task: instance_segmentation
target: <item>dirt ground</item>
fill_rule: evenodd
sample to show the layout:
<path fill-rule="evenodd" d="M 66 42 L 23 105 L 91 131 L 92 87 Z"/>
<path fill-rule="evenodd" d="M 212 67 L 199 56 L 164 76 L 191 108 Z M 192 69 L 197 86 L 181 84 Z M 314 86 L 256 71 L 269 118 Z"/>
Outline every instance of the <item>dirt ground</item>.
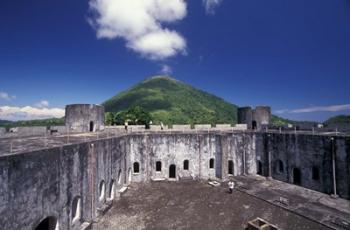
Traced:
<path fill-rule="evenodd" d="M 94 229 L 132 230 L 141 229 L 151 230 L 174 229 L 212 230 L 217 229 L 228 229 L 232 230 L 245 229 L 247 222 L 257 217 L 263 218 L 283 230 L 293 229 L 298 230 L 322 230 L 327 228 L 306 218 L 237 190 L 230 195 L 225 187 L 212 187 L 205 183 L 193 181 L 186 182 L 155 182 L 144 184 L 132 184 L 129 189 L 119 200 L 114 202 L 112 208 L 94 225 Z"/>

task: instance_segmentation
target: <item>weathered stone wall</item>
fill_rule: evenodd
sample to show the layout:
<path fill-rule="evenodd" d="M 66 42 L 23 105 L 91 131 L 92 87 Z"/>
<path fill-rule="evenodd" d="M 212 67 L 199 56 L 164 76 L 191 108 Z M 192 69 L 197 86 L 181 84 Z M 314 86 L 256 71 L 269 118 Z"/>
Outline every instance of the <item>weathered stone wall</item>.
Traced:
<path fill-rule="evenodd" d="M 140 165 L 140 173 L 132 173 L 133 181 L 146 181 L 150 179 L 168 179 L 170 175 L 170 165 L 176 165 L 176 179 L 188 178 L 199 179 L 213 179 L 218 178 L 225 179 L 229 176 L 228 171 L 228 160 L 233 160 L 234 171 L 233 175 L 243 175 L 243 161 L 247 162 L 245 168 L 247 174 L 255 174 L 255 154 L 252 141 L 254 139 L 252 134 L 224 134 L 220 135 L 216 134 L 150 134 L 148 135 L 134 135 L 130 136 L 130 158 L 132 164 L 137 163 Z M 156 172 L 156 162 L 161 162 L 161 170 Z M 210 169 L 210 159 L 214 159 L 214 166 Z M 188 160 L 188 169 L 184 168 L 185 160 Z"/>
<path fill-rule="evenodd" d="M 269 125 L 271 120 L 271 108 L 268 106 L 257 106 L 254 110 L 250 107 L 244 107 L 238 108 L 238 124 L 246 124 L 248 129 L 254 129 L 261 130 Z"/>
<path fill-rule="evenodd" d="M 199 130 L 207 130 L 212 128 L 211 124 L 196 124 L 194 127 L 194 129 Z"/>
<path fill-rule="evenodd" d="M 172 124 L 172 129 L 175 130 L 182 130 L 180 131 L 186 130 L 184 131 L 189 130 L 191 130 L 191 125 L 186 125 L 174 124 L 173 126 Z"/>
<path fill-rule="evenodd" d="M 67 105 L 65 111 L 65 124 L 68 128 L 70 132 L 89 132 L 103 130 L 104 128 L 104 107 L 99 105 L 89 104 L 74 104 L 70 105 Z"/>
<path fill-rule="evenodd" d="M 0 184 L 1 188 L 0 221 L 3 229 L 33 229 L 45 218 L 49 216 L 54 216 L 59 219 L 60 229 L 68 229 L 70 214 L 70 204 L 74 196 L 78 195 L 87 199 L 89 198 L 88 193 L 85 188 L 88 184 L 86 180 L 87 176 L 84 166 L 86 162 L 86 146 L 82 145 L 59 148 L 54 148 L 46 150 L 28 153 L 1 158 L 1 169 Z M 83 202 L 83 218 L 89 218 L 88 213 L 90 209 L 84 205 L 90 202 Z"/>
<path fill-rule="evenodd" d="M 47 127 L 45 126 L 32 126 L 28 127 L 14 127 L 10 129 L 10 133 L 14 134 L 16 136 L 44 136 L 47 132 Z"/>
<path fill-rule="evenodd" d="M 251 107 L 239 107 L 237 111 L 238 117 L 237 115 L 238 120 L 238 124 L 246 124 L 248 129 L 252 129 L 253 113 L 253 111 Z"/>
<path fill-rule="evenodd" d="M 55 134 L 63 134 L 67 132 L 67 128 L 64 126 L 30 126 L 28 127 L 13 127 L 8 130 L 8 131 L 4 128 L 0 127 L 0 137 L 19 137 L 38 136 L 47 136 Z"/>
<path fill-rule="evenodd" d="M 124 138 L 116 138 L 88 143 L 67 146 L 45 150 L 9 156 L 0 158 L 0 221 L 3 229 L 34 229 L 46 217 L 53 216 L 58 219 L 59 223 L 60 229 L 79 229 L 81 221 L 73 223 L 72 208 L 74 198 L 81 197 L 81 220 L 91 222 L 99 213 L 98 209 L 102 209 L 110 197 L 112 185 L 114 181 L 114 193 L 123 186 L 124 182 L 128 183 L 126 175 L 126 169 L 131 167 L 129 163 L 130 159 L 125 158 L 127 145 Z M 99 188 L 101 181 L 105 182 L 104 196 L 100 199 L 101 195 Z M 120 179 L 118 184 L 118 175 Z"/>
<path fill-rule="evenodd" d="M 265 134 L 257 134 L 257 162 L 262 162 L 262 175 L 275 179 L 289 183 L 293 183 L 307 188 L 329 194 L 334 194 L 333 183 L 333 165 L 332 156 L 334 150 L 335 160 L 335 172 L 337 184 L 337 195 L 350 200 L 350 137 L 345 137 L 335 136 L 333 141 L 331 136 L 292 134 Z M 294 169 L 300 170 L 300 183 L 296 177 L 296 172 Z"/>
<path fill-rule="evenodd" d="M 0 127 L 0 136 L 1 136 L 5 135 L 6 131 L 6 128 Z"/>
<path fill-rule="evenodd" d="M 253 112 L 253 121 L 254 119 L 257 123 L 257 128 L 258 130 L 270 124 L 271 116 L 271 108 L 268 106 L 257 106 Z"/>
<path fill-rule="evenodd" d="M 295 182 L 293 176 L 293 168 L 299 168 L 301 173 L 301 186 L 326 193 L 333 194 L 332 167 L 332 152 L 336 156 L 335 160 L 338 193 L 341 197 L 350 199 L 350 137 L 334 137 L 333 141 L 330 136 L 258 133 L 254 132 L 224 133 L 204 133 L 195 134 L 183 133 L 174 134 L 162 133 L 129 134 L 124 136 L 98 140 L 86 143 L 70 145 L 38 151 L 0 157 L 0 219 L 1 227 L 5 229 L 33 229 L 46 217 L 53 216 L 59 220 L 60 229 L 78 229 L 81 222 L 92 222 L 118 194 L 119 189 L 133 181 L 138 182 L 144 182 L 154 179 L 169 179 L 169 171 L 170 165 L 175 165 L 176 169 L 174 181 L 186 178 L 201 179 L 227 179 L 231 176 L 260 173 L 265 176 L 290 183 Z M 73 222 L 73 202 L 76 198 L 80 198 L 81 218 Z M 312 179 L 312 166 L 317 166 L 319 170 L 319 180 Z M 156 168 L 156 161 L 161 161 L 161 169 L 157 173 Z M 232 173 L 229 172 L 229 160 L 233 163 Z M 184 169 L 184 160 L 188 160 L 188 170 Z M 283 162 L 282 171 L 278 166 L 279 159 Z M 210 168 L 210 159 L 214 159 L 214 167 Z M 139 164 L 139 172 L 135 172 L 135 163 Z M 261 173 L 259 167 L 259 160 L 261 164 Z"/>

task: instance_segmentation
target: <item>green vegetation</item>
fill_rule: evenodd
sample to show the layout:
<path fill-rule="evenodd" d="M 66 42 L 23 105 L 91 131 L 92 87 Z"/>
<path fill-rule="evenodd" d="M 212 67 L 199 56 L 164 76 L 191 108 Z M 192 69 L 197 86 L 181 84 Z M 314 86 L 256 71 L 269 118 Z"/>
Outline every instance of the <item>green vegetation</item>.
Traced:
<path fill-rule="evenodd" d="M 165 124 L 202 124 L 206 123 L 213 124 L 226 123 L 235 124 L 237 119 L 237 106 L 227 102 L 216 96 L 194 88 L 188 85 L 169 77 L 157 76 L 141 82 L 130 89 L 115 96 L 103 103 L 106 111 L 121 114 L 137 106 L 141 107 L 144 111 L 149 113 L 152 118 L 153 125 L 162 122 Z M 106 118 L 110 119 L 112 116 L 107 113 Z"/>
<path fill-rule="evenodd" d="M 293 124 L 296 122 L 294 121 L 282 118 L 278 116 L 274 115 L 273 114 L 271 118 L 271 122 L 273 125 L 280 126 L 285 126 L 289 124 Z"/>
<path fill-rule="evenodd" d="M 13 121 L 4 120 L 0 120 L 0 127 L 6 126 L 11 124 L 12 122 Z"/>
<path fill-rule="evenodd" d="M 32 126 L 55 126 L 64 125 L 64 118 L 52 118 L 48 119 L 40 119 L 36 120 L 18 121 L 0 121 L 0 126 L 3 127 L 13 127 Z"/>
<path fill-rule="evenodd" d="M 325 121 L 326 124 L 333 124 L 346 123 L 350 123 L 350 115 L 337 115 L 339 116 L 332 117 Z"/>
<path fill-rule="evenodd" d="M 124 125 L 125 122 L 128 122 L 128 124 L 133 125 L 147 125 L 147 127 L 152 119 L 150 113 L 146 112 L 143 108 L 139 106 L 135 106 L 125 111 L 117 112 L 106 112 L 105 115 L 105 121 L 106 125 Z"/>

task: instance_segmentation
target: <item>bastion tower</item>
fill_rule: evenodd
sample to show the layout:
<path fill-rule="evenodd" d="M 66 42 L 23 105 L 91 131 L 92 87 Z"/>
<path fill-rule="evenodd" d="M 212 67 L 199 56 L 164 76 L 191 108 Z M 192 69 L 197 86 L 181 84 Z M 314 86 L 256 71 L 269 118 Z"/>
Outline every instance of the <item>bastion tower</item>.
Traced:
<path fill-rule="evenodd" d="M 104 107 L 100 105 L 92 104 L 72 104 L 66 106 L 65 111 L 65 124 L 67 129 L 71 132 L 94 132 L 99 131 L 104 129 Z"/>
<path fill-rule="evenodd" d="M 257 106 L 254 110 L 250 107 L 242 107 L 238 108 L 238 124 L 246 124 L 248 129 L 259 130 L 260 130 L 264 127 L 269 125 L 271 121 L 271 108 L 268 106 Z"/>

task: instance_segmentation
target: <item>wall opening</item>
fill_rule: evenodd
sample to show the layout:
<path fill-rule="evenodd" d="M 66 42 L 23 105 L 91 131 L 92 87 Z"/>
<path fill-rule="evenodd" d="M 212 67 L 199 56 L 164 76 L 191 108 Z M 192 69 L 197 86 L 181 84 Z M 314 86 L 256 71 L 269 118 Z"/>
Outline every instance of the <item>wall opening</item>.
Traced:
<path fill-rule="evenodd" d="M 276 169 L 277 173 L 283 173 L 284 171 L 284 165 L 282 161 L 283 160 L 278 160 L 277 163 L 276 167 L 277 171 Z"/>
<path fill-rule="evenodd" d="M 91 132 L 95 131 L 94 130 L 94 122 L 92 121 L 90 121 L 89 130 Z"/>
<path fill-rule="evenodd" d="M 75 197 L 72 203 L 72 207 L 71 216 L 72 224 L 80 220 L 81 216 L 81 199 L 78 195 L 77 197 Z"/>
<path fill-rule="evenodd" d="M 293 184 L 300 185 L 301 183 L 301 172 L 299 168 L 293 168 Z"/>
<path fill-rule="evenodd" d="M 257 129 L 257 123 L 254 119 L 254 121 L 252 121 L 252 128 L 253 130 Z"/>
<path fill-rule="evenodd" d="M 257 174 L 259 175 L 263 175 L 263 172 L 262 163 L 259 159 L 257 162 Z"/>
<path fill-rule="evenodd" d="M 128 183 L 132 182 L 131 181 L 132 176 L 131 173 L 131 168 L 129 168 L 128 171 Z"/>
<path fill-rule="evenodd" d="M 34 229 L 37 230 L 59 230 L 59 226 L 56 218 L 54 217 L 48 217 L 46 218 L 39 223 L 39 225 Z"/>
<path fill-rule="evenodd" d="M 115 195 L 115 182 L 113 179 L 110 184 L 109 193 L 109 199 L 112 200 L 114 199 Z"/>
<path fill-rule="evenodd" d="M 99 200 L 102 201 L 105 199 L 105 182 L 106 181 L 102 180 L 99 185 Z"/>
<path fill-rule="evenodd" d="M 162 166 L 161 161 L 157 161 L 156 164 L 156 170 L 157 172 L 161 172 L 161 168 Z"/>
<path fill-rule="evenodd" d="M 313 166 L 312 169 L 312 179 L 318 181 L 320 179 L 320 175 L 319 168 L 317 166 Z"/>
<path fill-rule="evenodd" d="M 171 166 L 170 164 L 169 171 L 169 178 L 176 178 L 176 167 L 173 163 Z"/>
<path fill-rule="evenodd" d="M 212 169 L 214 168 L 214 162 L 215 162 L 214 158 L 211 158 L 209 162 L 209 168 Z"/>
<path fill-rule="evenodd" d="M 118 184 L 121 184 L 122 177 L 121 176 L 121 168 L 118 172 Z"/>
<path fill-rule="evenodd" d="M 183 167 L 184 170 L 189 170 L 189 160 L 184 160 Z"/>
<path fill-rule="evenodd" d="M 138 162 L 134 162 L 133 165 L 133 172 L 136 173 L 140 173 L 140 167 Z"/>
<path fill-rule="evenodd" d="M 233 162 L 234 161 L 230 160 L 228 162 L 228 174 L 233 175 L 234 173 L 234 167 Z"/>

